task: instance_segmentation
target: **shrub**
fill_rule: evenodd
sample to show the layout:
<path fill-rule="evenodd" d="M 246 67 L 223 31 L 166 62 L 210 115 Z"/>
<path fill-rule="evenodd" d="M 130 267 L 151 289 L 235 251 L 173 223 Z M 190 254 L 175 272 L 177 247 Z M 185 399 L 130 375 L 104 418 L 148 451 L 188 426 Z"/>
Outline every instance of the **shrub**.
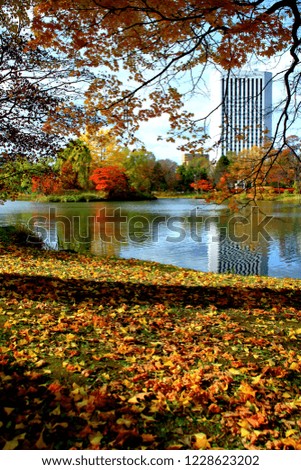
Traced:
<path fill-rule="evenodd" d="M 30 228 L 23 224 L 18 224 L 15 226 L 8 226 L 0 227 L 0 243 L 7 245 L 11 244 L 19 246 L 29 246 L 34 248 L 38 248 L 40 249 L 45 247 L 44 241 L 41 236 L 30 229 Z"/>

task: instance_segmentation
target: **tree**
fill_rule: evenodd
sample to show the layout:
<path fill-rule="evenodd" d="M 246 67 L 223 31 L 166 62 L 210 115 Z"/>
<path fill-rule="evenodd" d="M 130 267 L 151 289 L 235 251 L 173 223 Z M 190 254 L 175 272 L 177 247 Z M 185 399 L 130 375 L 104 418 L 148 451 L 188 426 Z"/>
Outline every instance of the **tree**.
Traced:
<path fill-rule="evenodd" d="M 163 169 L 160 162 L 156 161 L 153 168 L 151 178 L 151 189 L 154 191 L 165 191 L 167 188 L 167 184 L 164 173 Z"/>
<path fill-rule="evenodd" d="M 190 183 L 192 184 L 190 185 L 194 190 L 204 192 L 208 192 L 212 190 L 213 188 L 213 186 L 211 182 L 207 180 L 203 179 L 199 180 L 194 183 Z"/>
<path fill-rule="evenodd" d="M 105 128 L 101 128 L 93 132 L 87 132 L 81 136 L 81 140 L 85 143 L 89 150 L 91 154 L 91 158 L 92 160 L 91 165 L 94 169 L 99 166 L 110 165 L 115 165 L 119 166 L 123 168 L 129 153 L 128 149 L 118 144 L 116 137 L 110 129 Z"/>
<path fill-rule="evenodd" d="M 196 182 L 197 180 L 204 179 L 208 179 L 210 164 L 207 158 L 203 157 L 195 158 L 188 163 L 189 164 L 184 164 L 178 167 L 177 171 L 178 173 L 178 189 L 184 191 L 191 191 L 191 184 Z"/>
<path fill-rule="evenodd" d="M 274 164 L 273 160 L 278 153 L 276 150 L 274 156 L 270 155 L 269 159 L 265 158 L 267 152 L 266 148 L 254 146 L 250 149 L 242 150 L 237 156 L 232 156 L 231 163 L 228 167 L 228 172 L 227 180 L 232 188 L 235 186 L 245 190 L 249 188 L 256 188 L 256 186 L 262 186 L 266 184 L 266 180 L 268 168 Z"/>
<path fill-rule="evenodd" d="M 124 133 L 129 125 L 166 113 L 170 116 L 172 139 L 180 133 L 188 139 L 187 148 L 198 146 L 204 134 L 201 130 L 205 126 L 183 107 L 183 95 L 199 96 L 207 67 L 213 66 L 227 71 L 245 66 L 255 57 L 261 60 L 267 60 L 274 55 L 289 53 L 291 60 L 281 75 L 286 93 L 282 103 L 280 115 L 270 149 L 277 147 L 280 152 L 287 144 L 287 130 L 299 111 L 298 99 L 294 108 L 294 97 L 298 93 L 300 78 L 298 67 L 301 41 L 299 31 L 301 25 L 300 4 L 299 0 L 169 0 L 162 2 L 155 0 L 69 0 L 41 0 L 35 8 L 33 26 L 39 43 L 49 44 L 66 51 L 71 58 L 75 51 L 82 51 L 83 58 L 89 65 L 105 67 L 111 73 L 94 82 L 87 99 L 90 106 L 102 110 L 108 123 L 114 123 L 116 130 Z M 283 142 L 276 145 L 276 139 L 280 134 Z M 187 84 L 182 92 L 178 82 Z M 120 70 L 126 71 L 122 81 Z M 127 120 L 123 119 L 126 107 Z M 144 95 L 138 93 L 144 90 Z M 146 95 L 150 101 L 145 101 Z"/>
<path fill-rule="evenodd" d="M 32 192 L 37 193 L 41 193 L 45 195 L 57 194 L 61 193 L 63 188 L 62 183 L 57 173 L 53 171 L 49 171 L 47 174 L 35 176 L 32 177 Z"/>
<path fill-rule="evenodd" d="M 162 175 L 163 173 L 165 183 L 166 185 L 166 190 L 172 191 L 175 190 L 177 183 L 177 172 L 178 164 L 174 161 L 167 158 L 168 159 L 159 159 L 158 162 L 160 164 Z"/>
<path fill-rule="evenodd" d="M 87 145 L 80 138 L 69 142 L 66 147 L 59 152 L 58 156 L 57 165 L 60 169 L 61 176 L 65 189 L 89 189 L 89 180 L 92 158 L 91 153 Z"/>
<path fill-rule="evenodd" d="M 52 166 L 54 161 L 48 160 L 38 163 L 34 163 L 27 161 L 20 157 L 13 161 L 9 161 L 6 163 L 1 165 L 0 170 L 0 194 L 3 199 L 11 198 L 13 199 L 20 194 L 30 193 L 32 189 L 32 179 L 42 175 L 48 175 L 51 171 L 51 164 Z"/>
<path fill-rule="evenodd" d="M 290 166 L 294 173 L 294 185 L 298 194 L 301 192 L 301 157 L 300 159 L 301 151 L 301 141 L 300 137 L 293 135 L 288 137 L 289 149 L 288 147 L 289 152 L 289 156 Z M 294 158 L 297 156 L 299 158 Z"/>
<path fill-rule="evenodd" d="M 123 197 L 128 193 L 129 189 L 128 179 L 124 171 L 122 171 L 119 167 L 115 166 L 103 166 L 105 167 L 96 168 L 90 177 L 90 180 L 95 184 L 96 190 L 105 192 L 108 198 Z"/>
<path fill-rule="evenodd" d="M 131 152 L 125 164 L 126 172 L 129 178 L 131 184 L 136 191 L 149 194 L 151 192 L 154 173 L 154 169 L 156 164 L 155 156 L 144 148 L 142 148 Z"/>
<path fill-rule="evenodd" d="M 54 156 L 66 139 L 80 130 L 84 121 L 92 119 L 90 115 L 85 116 L 83 105 L 74 103 L 82 93 L 80 85 L 95 79 L 93 73 L 79 63 L 79 54 L 75 54 L 72 59 L 58 49 L 41 45 L 32 46 L 33 37 L 29 30 L 30 20 L 28 16 L 30 6 L 34 3 L 30 0 L 24 2 L 4 0 L 1 4 L 0 26 L 1 30 L 0 47 L 0 165 L 20 160 L 34 162 Z M 7 187 L 6 181 L 2 185 L 3 178 L 7 179 L 7 174 L 0 171 L 0 192 L 3 185 Z M 15 178 L 16 166 L 10 165 L 11 173 L 8 177 Z M 5 194 L 1 193 L 2 199 Z"/>
<path fill-rule="evenodd" d="M 225 172 L 226 173 L 230 164 L 230 158 L 229 160 L 228 156 L 221 156 L 217 162 L 213 172 L 213 180 L 216 185 Z"/>

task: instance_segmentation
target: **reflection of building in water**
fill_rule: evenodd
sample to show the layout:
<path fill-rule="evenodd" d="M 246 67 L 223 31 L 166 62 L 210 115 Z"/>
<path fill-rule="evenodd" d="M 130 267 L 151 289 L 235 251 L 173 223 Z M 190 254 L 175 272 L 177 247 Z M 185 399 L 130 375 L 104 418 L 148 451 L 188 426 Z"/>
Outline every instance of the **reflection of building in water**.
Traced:
<path fill-rule="evenodd" d="M 216 223 L 210 223 L 210 239 L 208 245 L 208 271 L 219 273 L 229 273 L 245 275 L 268 275 L 268 258 L 266 253 L 262 253 L 257 250 L 252 251 L 248 246 L 243 246 L 239 243 L 233 241 L 228 238 L 223 238 L 221 235 L 220 230 Z"/>
<path fill-rule="evenodd" d="M 230 273 L 246 275 L 268 275 L 267 256 L 257 251 L 251 251 L 249 247 L 245 246 L 241 247 L 239 243 L 230 241 L 226 239 L 220 242 L 219 247 L 218 272 L 221 273 Z"/>
<path fill-rule="evenodd" d="M 278 244 L 279 242 L 279 253 L 281 258 L 288 264 L 293 263 L 297 256 L 300 256 L 301 252 L 301 237 L 296 236 L 294 233 L 292 233 L 288 234 L 281 235 L 280 234 Z"/>

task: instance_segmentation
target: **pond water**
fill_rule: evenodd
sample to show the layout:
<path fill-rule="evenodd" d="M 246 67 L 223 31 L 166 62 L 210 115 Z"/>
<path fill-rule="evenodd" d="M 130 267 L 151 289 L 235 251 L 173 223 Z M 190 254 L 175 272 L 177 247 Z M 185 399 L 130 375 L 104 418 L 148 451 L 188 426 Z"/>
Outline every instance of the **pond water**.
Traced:
<path fill-rule="evenodd" d="M 154 261 L 207 272 L 227 272 L 241 274 L 255 274 L 272 276 L 301 278 L 301 205 L 276 202 L 261 202 L 259 207 L 247 208 L 236 214 L 231 213 L 226 206 L 205 203 L 200 199 L 159 199 L 154 201 L 124 202 L 53 203 L 13 202 L 9 201 L 0 207 L 0 226 L 21 223 L 27 225 L 40 233 L 49 246 L 58 249 L 70 249 L 81 252 L 90 252 L 99 256 L 112 255 L 123 258 L 134 258 Z"/>

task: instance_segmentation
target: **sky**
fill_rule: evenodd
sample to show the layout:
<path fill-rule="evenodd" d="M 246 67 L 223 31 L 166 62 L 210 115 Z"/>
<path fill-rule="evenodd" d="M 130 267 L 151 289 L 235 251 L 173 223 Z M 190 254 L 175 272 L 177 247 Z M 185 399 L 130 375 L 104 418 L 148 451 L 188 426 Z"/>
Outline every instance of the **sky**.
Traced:
<path fill-rule="evenodd" d="M 137 134 L 138 138 L 142 140 L 147 150 L 152 151 L 157 159 L 161 159 L 168 158 L 175 161 L 181 165 L 183 152 L 177 149 L 180 144 L 184 142 L 180 139 L 175 143 L 166 142 L 165 140 L 157 140 L 158 135 L 164 135 L 169 129 L 168 115 L 164 115 L 160 117 L 155 118 L 141 124 L 139 132 Z M 203 118 L 220 103 L 220 75 L 214 70 L 210 70 L 205 74 L 206 85 L 207 89 L 203 95 L 198 95 L 189 100 L 186 104 L 185 108 L 194 113 L 197 118 Z M 209 132 L 212 133 L 212 137 L 218 137 L 221 112 L 219 108 L 211 117 L 211 122 L 206 121 L 206 125 L 209 125 Z M 211 83 L 209 89 L 207 83 Z"/>
<path fill-rule="evenodd" d="M 157 159 L 161 159 L 168 158 L 175 161 L 181 165 L 183 152 L 179 151 L 176 147 L 181 143 L 180 139 L 177 143 L 170 143 L 163 140 L 157 141 L 157 135 L 163 135 L 167 131 L 169 126 L 167 114 L 150 120 L 147 122 L 143 122 L 137 135 L 143 142 L 147 150 L 153 152 Z M 213 69 L 209 69 L 205 76 L 206 93 L 202 96 L 198 96 L 190 100 L 187 104 L 187 109 L 195 113 L 197 118 L 206 116 L 209 112 L 220 104 L 221 94 L 220 73 Z M 290 56 L 287 54 L 280 58 L 273 58 L 263 63 L 253 63 L 252 68 L 257 68 L 261 71 L 271 71 L 274 75 L 287 67 L 290 62 Z M 219 107 L 212 115 L 207 122 L 209 134 L 211 138 L 210 145 L 219 138 L 221 119 L 221 111 Z M 278 80 L 273 82 L 273 104 L 274 106 L 284 97 L 284 87 L 282 82 Z M 301 126 L 298 122 L 290 130 L 290 134 L 298 134 L 298 130 Z M 210 160 L 216 160 L 220 156 L 218 152 L 210 152 Z M 273 112 L 273 127 L 274 129 L 277 121 L 277 114 Z"/>

